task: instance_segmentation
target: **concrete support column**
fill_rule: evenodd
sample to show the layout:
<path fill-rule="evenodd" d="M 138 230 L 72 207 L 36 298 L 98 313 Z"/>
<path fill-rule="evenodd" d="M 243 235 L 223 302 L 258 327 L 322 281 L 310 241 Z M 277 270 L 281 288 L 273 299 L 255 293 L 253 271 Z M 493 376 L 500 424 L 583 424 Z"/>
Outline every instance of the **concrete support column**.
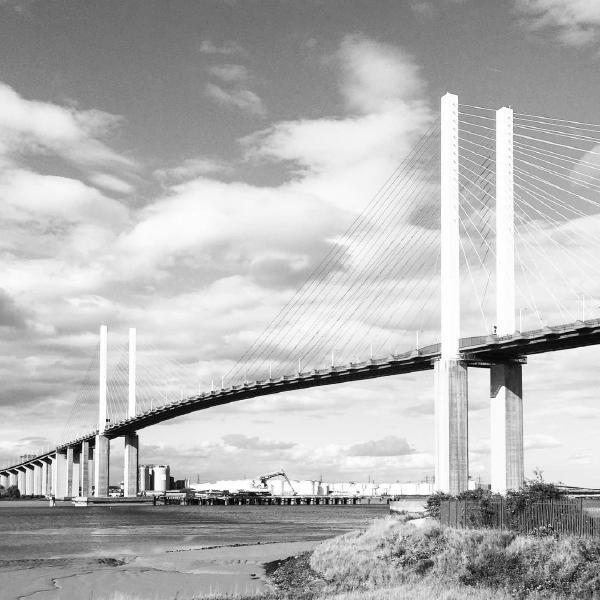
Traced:
<path fill-rule="evenodd" d="M 90 473 L 90 448 L 89 441 L 83 441 L 82 444 L 80 456 L 80 478 L 81 496 L 91 496 Z"/>
<path fill-rule="evenodd" d="M 51 481 L 50 488 L 50 494 L 55 496 L 59 495 L 57 493 L 57 453 L 54 453 L 51 457 L 50 470 L 51 472 L 50 477 Z"/>
<path fill-rule="evenodd" d="M 66 480 L 65 479 L 66 490 L 65 494 L 68 498 L 74 495 L 73 492 L 73 455 L 74 451 L 73 447 L 68 447 L 66 451 L 66 474 L 65 472 Z"/>
<path fill-rule="evenodd" d="M 139 438 L 136 433 L 131 433 L 124 436 L 124 496 L 129 497 L 136 496 L 138 491 L 138 456 Z"/>
<path fill-rule="evenodd" d="M 81 455 L 80 448 L 74 448 L 73 453 L 72 485 L 72 496 L 80 496 L 80 465 Z"/>
<path fill-rule="evenodd" d="M 95 439 L 94 462 L 94 496 L 98 497 L 103 496 L 108 496 L 109 478 L 109 467 L 110 441 L 105 435 L 97 434 Z"/>
<path fill-rule="evenodd" d="M 25 474 L 25 495 L 34 495 L 34 470 L 32 465 L 26 467 Z"/>
<path fill-rule="evenodd" d="M 523 422 L 522 379 L 522 365 L 518 363 L 505 363 L 492 365 L 490 373 L 491 383 L 490 389 L 491 403 L 491 484 L 493 492 L 505 494 L 507 490 L 516 490 L 522 488 L 524 479 Z"/>
<path fill-rule="evenodd" d="M 455 360 L 446 360 L 442 358 L 435 362 L 435 402 L 436 456 L 435 467 L 436 489 L 454 495 L 468 489 L 468 371 L 467 366 L 463 361 Z"/>
<path fill-rule="evenodd" d="M 35 464 L 33 468 L 33 494 L 37 496 L 42 495 L 42 464 Z"/>
<path fill-rule="evenodd" d="M 64 454 L 57 452 L 55 462 L 55 477 L 54 482 L 55 486 L 53 491 L 56 498 L 64 498 L 68 496 L 67 485 L 68 481 L 67 474 L 68 470 L 67 465 L 67 455 L 65 452 Z"/>
<path fill-rule="evenodd" d="M 9 475 L 9 486 L 18 486 L 18 481 L 17 472 L 10 472 Z"/>
<path fill-rule="evenodd" d="M 19 491 L 21 495 L 25 495 L 26 493 L 25 476 L 25 472 L 23 468 L 20 468 L 17 472 L 17 484 Z"/>
<path fill-rule="evenodd" d="M 1 486 L 6 489 L 7 487 L 8 489 L 9 484 L 8 482 L 9 478 L 7 474 L 1 474 L 0 477 L 0 486 Z"/>
<path fill-rule="evenodd" d="M 41 466 L 41 487 L 40 494 L 45 496 L 49 494 L 50 489 L 49 482 L 49 466 L 48 461 L 44 460 Z"/>

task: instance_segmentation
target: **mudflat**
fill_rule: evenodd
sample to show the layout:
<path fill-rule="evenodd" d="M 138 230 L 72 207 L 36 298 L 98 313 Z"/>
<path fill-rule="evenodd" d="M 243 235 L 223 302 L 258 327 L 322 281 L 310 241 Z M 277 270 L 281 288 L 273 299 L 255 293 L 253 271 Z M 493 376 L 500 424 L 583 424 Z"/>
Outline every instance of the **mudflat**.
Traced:
<path fill-rule="evenodd" d="M 203 595 L 222 594 L 257 594 L 266 590 L 268 585 L 263 564 L 299 554 L 315 547 L 318 541 L 301 541 L 222 546 L 147 553 L 98 558 L 94 557 L 0 561 L 0 589 L 3 600 L 19 600 L 23 598 L 34 600 L 100 600 L 118 597 L 117 593 L 126 597 L 147 600 L 189 599 Z"/>

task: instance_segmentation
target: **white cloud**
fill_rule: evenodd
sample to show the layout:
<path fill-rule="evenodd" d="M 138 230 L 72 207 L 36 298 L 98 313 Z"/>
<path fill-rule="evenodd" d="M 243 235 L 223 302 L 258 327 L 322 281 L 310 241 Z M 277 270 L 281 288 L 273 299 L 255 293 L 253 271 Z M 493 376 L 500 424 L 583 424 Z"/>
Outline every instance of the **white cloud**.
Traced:
<path fill-rule="evenodd" d="M 292 448 L 295 444 L 294 442 L 286 441 L 277 441 L 261 439 L 257 436 L 249 436 L 242 434 L 227 434 L 222 437 L 223 441 L 228 445 L 239 449 L 267 451 L 278 450 L 283 450 Z"/>
<path fill-rule="evenodd" d="M 415 453 L 415 451 L 404 438 L 400 438 L 396 436 L 388 436 L 382 439 L 365 442 L 352 445 L 348 450 L 348 456 L 373 457 L 403 456 Z"/>
<path fill-rule="evenodd" d="M 164 184 L 172 184 L 196 178 L 199 176 L 223 173 L 227 173 L 231 171 L 231 166 L 219 159 L 204 157 L 197 157 L 187 159 L 173 167 L 154 170 L 154 176 Z"/>
<path fill-rule="evenodd" d="M 79 180 L 49 175 L 41 175 L 30 171 L 13 170 L 0 179 L 0 192 L 8 210 L 4 216 L 15 220 L 28 219 L 44 220 L 56 217 L 62 221 L 73 222 L 89 219 L 101 223 L 115 224 L 126 218 L 127 210 L 118 202 L 104 196 L 97 190 L 86 185 Z"/>
<path fill-rule="evenodd" d="M 132 160 L 114 151 L 98 138 L 108 134 L 123 121 L 120 117 L 94 109 L 88 110 L 78 110 L 49 103 L 25 99 L 5 83 L 0 83 L 0 154 L 5 154 L 14 159 L 21 155 L 31 153 L 54 153 L 76 164 L 87 167 L 101 165 L 122 168 L 132 168 L 136 165 Z"/>
<path fill-rule="evenodd" d="M 231 41 L 225 42 L 219 46 L 214 44 L 211 40 L 206 39 L 201 42 L 199 49 L 200 53 L 211 55 L 228 55 L 243 54 L 244 50 L 237 42 Z"/>
<path fill-rule="evenodd" d="M 265 116 L 266 110 L 260 97 L 255 93 L 248 89 L 237 87 L 227 90 L 220 86 L 210 82 L 205 85 L 205 95 L 225 107 L 238 109 L 248 114 L 256 116 Z"/>
<path fill-rule="evenodd" d="M 130 194 L 134 192 L 134 186 L 126 181 L 118 177 L 104 173 L 97 173 L 99 174 L 94 174 L 89 177 L 90 182 L 97 186 L 106 190 L 112 192 L 122 195 Z"/>
<path fill-rule="evenodd" d="M 399 102 L 406 102 L 414 98 L 420 98 L 423 91 L 423 81 L 420 76 L 419 68 L 411 57 L 398 48 L 376 42 L 362 36 L 347 36 L 342 42 L 336 57 L 343 72 L 342 91 L 349 109 L 365 114 L 383 111 L 395 106 Z"/>
<path fill-rule="evenodd" d="M 227 83 L 236 83 L 245 82 L 249 77 L 246 67 L 236 64 L 224 64 L 222 65 L 215 65 L 209 68 L 209 72 L 214 76 Z"/>
<path fill-rule="evenodd" d="M 562 445 L 561 441 L 550 435 L 546 434 L 529 433 L 524 436 L 524 449 L 529 450 L 542 449 L 558 447 Z"/>
<path fill-rule="evenodd" d="M 571 46 L 584 46 L 597 41 L 600 35 L 600 4 L 594 0 L 515 0 L 516 6 L 519 11 L 527 15 L 527 24 L 530 29 L 534 30 L 551 29 L 555 31 L 558 38 L 563 44 Z"/>

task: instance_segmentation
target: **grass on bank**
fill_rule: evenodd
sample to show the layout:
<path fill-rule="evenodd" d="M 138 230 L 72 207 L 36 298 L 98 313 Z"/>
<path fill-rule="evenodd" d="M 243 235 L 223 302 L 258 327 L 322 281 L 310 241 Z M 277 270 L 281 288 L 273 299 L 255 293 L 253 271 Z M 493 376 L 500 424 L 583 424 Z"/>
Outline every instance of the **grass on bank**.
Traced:
<path fill-rule="evenodd" d="M 431 521 L 421 527 L 388 518 L 377 522 L 364 532 L 352 532 L 324 542 L 314 550 L 310 563 L 311 567 L 326 580 L 328 592 L 367 590 L 380 590 L 397 586 L 428 584 L 431 590 L 440 589 L 428 598 L 452 598 L 443 593 L 451 593 L 453 587 L 484 591 L 484 595 L 472 597 L 489 598 L 492 590 L 498 593 L 498 598 L 600 598 L 600 540 L 567 536 L 559 538 L 523 536 L 509 531 L 453 529 Z M 360 591 L 358 596 L 340 596 L 345 600 L 379 599 L 377 595 L 369 596 Z M 389 597 L 404 597 L 397 594 Z"/>

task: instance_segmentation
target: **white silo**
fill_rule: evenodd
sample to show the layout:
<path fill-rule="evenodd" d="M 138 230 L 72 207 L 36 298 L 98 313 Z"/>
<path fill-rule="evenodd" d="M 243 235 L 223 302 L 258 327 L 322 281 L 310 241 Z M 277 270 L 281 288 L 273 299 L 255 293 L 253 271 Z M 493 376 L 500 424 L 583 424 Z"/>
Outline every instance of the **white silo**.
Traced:
<path fill-rule="evenodd" d="M 153 470 L 154 476 L 154 490 L 160 492 L 166 492 L 169 487 L 170 473 L 170 469 L 168 465 L 155 465 Z"/>
<path fill-rule="evenodd" d="M 152 476 L 152 465 L 139 465 L 139 491 L 144 492 L 149 491 L 153 489 Z"/>

